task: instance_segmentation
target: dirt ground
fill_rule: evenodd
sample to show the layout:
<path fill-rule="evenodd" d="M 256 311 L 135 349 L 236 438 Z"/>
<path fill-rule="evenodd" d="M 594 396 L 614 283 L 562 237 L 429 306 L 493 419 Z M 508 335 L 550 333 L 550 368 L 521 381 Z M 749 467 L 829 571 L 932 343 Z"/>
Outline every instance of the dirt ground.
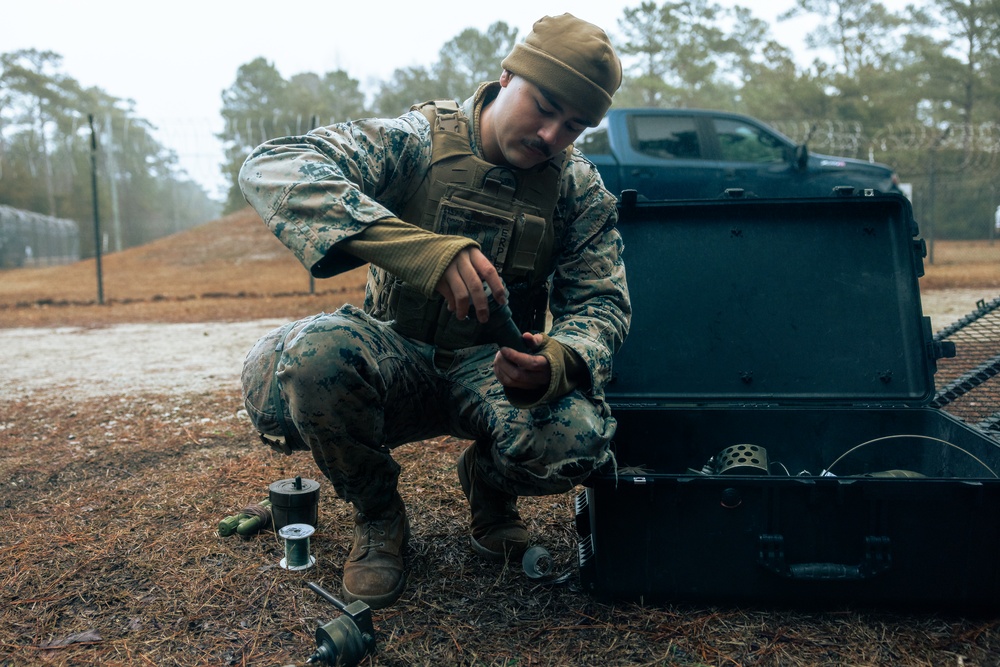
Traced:
<path fill-rule="evenodd" d="M 241 411 L 237 378 L 243 355 L 255 338 L 281 322 L 362 298 L 363 270 L 310 286 L 308 276 L 250 212 L 243 212 L 194 230 L 103 259 L 105 304 L 97 305 L 94 263 L 0 272 L 0 448 L 0 665 L 301 665 L 315 647 L 315 627 L 339 615 L 335 608 L 304 586 L 312 580 L 338 596 L 340 568 L 346 555 L 350 516 L 304 453 L 281 457 L 258 443 Z M 408 556 L 410 585 L 398 604 L 374 614 L 379 651 L 363 665 L 701 665 L 1000 665 L 1000 616 L 923 610 L 795 609 L 697 603 L 649 604 L 595 600 L 583 591 L 576 576 L 575 494 L 521 500 L 533 536 L 551 552 L 556 571 L 571 573 L 563 584 L 541 584 L 527 578 L 516 565 L 501 567 L 479 560 L 467 547 L 467 505 L 458 487 L 454 461 L 466 443 L 444 437 L 396 450 L 414 534 Z M 267 497 L 269 483 L 298 475 L 321 482 L 319 528 L 310 545 L 318 564 L 302 573 L 280 568 L 284 545 L 272 532 L 245 539 L 217 535 L 217 521 Z M 937 330 L 1000 292 L 997 261 L 966 266 L 947 260 L 929 269 L 922 283 L 924 309 Z"/>

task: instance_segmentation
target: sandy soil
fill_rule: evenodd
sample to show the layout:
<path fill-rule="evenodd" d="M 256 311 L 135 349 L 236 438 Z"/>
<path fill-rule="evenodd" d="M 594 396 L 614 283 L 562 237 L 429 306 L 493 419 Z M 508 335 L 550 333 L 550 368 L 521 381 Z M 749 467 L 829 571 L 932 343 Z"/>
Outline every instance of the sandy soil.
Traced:
<path fill-rule="evenodd" d="M 988 302 L 1000 297 L 1000 285 L 994 288 L 926 290 L 921 293 L 921 302 L 924 315 L 929 316 L 931 320 L 932 330 L 937 332 L 975 310 L 977 302 L 981 301 Z"/>
<path fill-rule="evenodd" d="M 281 323 L 275 319 L 237 323 L 220 322 L 197 324 L 126 324 L 90 329 L 76 327 L 0 329 L 0 363 L 5 369 L 5 380 L 0 387 L 0 399 L 15 399 L 33 395 L 51 395 L 66 398 L 88 398 L 146 393 L 176 394 L 238 389 L 243 358 L 255 340 Z"/>

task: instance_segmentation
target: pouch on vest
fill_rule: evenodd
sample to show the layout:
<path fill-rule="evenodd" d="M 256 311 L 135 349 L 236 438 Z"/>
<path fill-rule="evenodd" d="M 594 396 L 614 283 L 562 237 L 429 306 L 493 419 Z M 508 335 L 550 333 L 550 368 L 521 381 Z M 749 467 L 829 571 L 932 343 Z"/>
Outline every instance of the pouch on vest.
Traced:
<path fill-rule="evenodd" d="M 474 239 L 479 243 L 484 254 L 492 259 L 495 268 L 505 281 L 527 277 L 538 269 L 536 265 L 539 259 L 547 259 L 551 252 L 554 239 L 553 229 L 536 208 L 514 199 L 514 189 L 495 180 L 487 179 L 481 191 L 459 186 L 449 186 L 438 208 L 434 229 L 436 233 L 463 236 Z"/>

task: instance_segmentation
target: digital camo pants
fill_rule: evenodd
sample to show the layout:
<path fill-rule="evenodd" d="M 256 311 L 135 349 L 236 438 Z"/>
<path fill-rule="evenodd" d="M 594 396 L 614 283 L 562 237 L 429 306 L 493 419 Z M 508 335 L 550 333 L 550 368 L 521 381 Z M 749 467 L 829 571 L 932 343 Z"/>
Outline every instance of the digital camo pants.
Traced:
<path fill-rule="evenodd" d="M 593 401 L 577 390 L 553 402 L 528 409 L 513 408 L 491 370 L 496 345 L 480 345 L 442 354 L 430 345 L 407 339 L 354 306 L 344 306 L 335 313 L 315 315 L 275 330 L 261 338 L 247 355 L 242 376 L 245 404 L 256 428 L 264 435 L 284 435 L 291 449 L 309 449 L 322 472 L 330 479 L 338 495 L 365 512 L 379 507 L 393 495 L 400 470 L 389 451 L 400 445 L 446 434 L 474 440 L 490 452 L 478 457 L 479 471 L 493 486 L 515 495 L 543 495 L 567 491 L 613 458 L 608 445 L 617 425 L 604 401 Z"/>

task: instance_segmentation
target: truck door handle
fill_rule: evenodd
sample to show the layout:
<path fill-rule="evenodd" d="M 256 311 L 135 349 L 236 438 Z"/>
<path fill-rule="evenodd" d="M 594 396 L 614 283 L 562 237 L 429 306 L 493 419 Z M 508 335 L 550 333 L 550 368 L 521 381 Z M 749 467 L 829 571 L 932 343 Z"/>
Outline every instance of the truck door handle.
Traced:
<path fill-rule="evenodd" d="M 784 551 L 784 536 L 761 534 L 759 538 L 759 549 L 758 564 L 765 569 L 777 575 L 794 580 L 827 581 L 864 580 L 872 578 L 888 570 L 892 564 L 890 538 L 883 536 L 869 536 L 865 538 L 865 553 L 862 562 L 856 565 L 824 562 L 791 564 L 787 563 Z"/>
<path fill-rule="evenodd" d="M 630 174 L 630 176 L 635 177 L 649 178 L 651 176 L 651 172 L 649 170 L 641 169 L 633 169 Z"/>

